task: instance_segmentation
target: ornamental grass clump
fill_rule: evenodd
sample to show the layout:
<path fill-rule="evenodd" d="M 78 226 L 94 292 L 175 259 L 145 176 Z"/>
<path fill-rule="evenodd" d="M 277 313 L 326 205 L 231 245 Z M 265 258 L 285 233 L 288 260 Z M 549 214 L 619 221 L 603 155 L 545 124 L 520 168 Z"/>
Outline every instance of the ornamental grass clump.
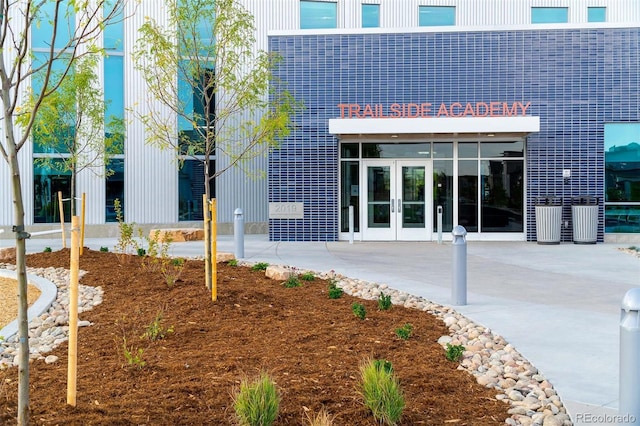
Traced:
<path fill-rule="evenodd" d="M 369 359 L 361 364 L 360 369 L 361 388 L 360 391 L 364 401 L 365 406 L 371 411 L 375 419 L 381 424 L 396 425 L 400 421 L 405 404 L 405 401 L 398 381 L 394 374 L 392 366 L 390 362 L 385 360 L 379 360 Z"/>
<path fill-rule="evenodd" d="M 238 421 L 241 426 L 269 426 L 274 422 L 278 415 L 280 398 L 275 383 L 267 373 L 261 373 L 258 379 L 251 382 L 247 379 L 242 380 L 239 388 L 234 395 L 234 407 Z"/>

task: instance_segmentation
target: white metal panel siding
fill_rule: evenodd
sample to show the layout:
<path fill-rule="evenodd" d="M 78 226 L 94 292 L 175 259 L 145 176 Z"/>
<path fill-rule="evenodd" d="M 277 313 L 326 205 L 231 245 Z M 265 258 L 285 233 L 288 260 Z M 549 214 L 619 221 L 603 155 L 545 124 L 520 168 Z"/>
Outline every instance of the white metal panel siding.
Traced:
<path fill-rule="evenodd" d="M 32 146 L 28 141 L 22 148 L 18 154 L 18 160 L 22 191 L 22 195 L 25 214 L 24 220 L 26 225 L 33 224 L 33 179 Z M 0 162 L 0 225 L 7 226 L 15 224 L 12 182 L 8 163 L 1 157 Z M 11 23 L 11 27 L 14 32 L 18 33 L 22 30 L 23 16 L 23 12 L 25 8 L 24 2 L 20 2 L 21 4 L 12 5 L 9 9 L 9 15 L 7 18 Z M 11 66 L 15 57 L 15 51 L 11 49 L 6 49 L 2 51 L 4 61 L 7 66 Z M 26 94 L 25 87 L 29 82 L 27 81 L 22 84 L 21 91 L 18 95 L 19 99 L 24 99 Z M 14 133 L 17 140 L 22 136 L 22 132 L 20 128 L 14 124 Z M 1 126 L 0 135 L 3 141 L 6 141 L 5 126 Z"/>
<path fill-rule="evenodd" d="M 176 222 L 178 217 L 178 181 L 177 166 L 174 153 L 170 150 L 162 151 L 145 143 L 145 129 L 136 117 L 127 112 L 125 118 L 128 124 L 125 142 L 125 202 L 125 221 L 140 223 L 159 223 Z M 132 109 L 143 114 L 148 112 L 147 104 L 148 100 L 146 87 L 142 76 L 135 70 L 131 60 L 131 52 L 138 36 L 137 30 L 145 21 L 146 17 L 152 17 L 159 23 L 166 25 L 167 21 L 163 13 L 165 8 L 159 8 L 156 0 L 143 0 L 137 7 L 132 17 L 125 21 L 125 60 L 124 64 L 125 74 L 125 111 Z M 155 107 L 160 109 L 163 114 L 171 114 L 168 108 L 162 108 L 159 104 Z M 135 5 L 131 2 L 127 5 L 132 9 L 128 13 L 134 12 Z"/>

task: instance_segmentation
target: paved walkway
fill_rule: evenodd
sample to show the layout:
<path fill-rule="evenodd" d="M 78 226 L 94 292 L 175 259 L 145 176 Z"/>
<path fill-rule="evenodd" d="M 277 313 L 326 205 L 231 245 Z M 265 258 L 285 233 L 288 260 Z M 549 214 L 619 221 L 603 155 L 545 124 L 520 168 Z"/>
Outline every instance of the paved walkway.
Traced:
<path fill-rule="evenodd" d="M 557 390 L 576 424 L 614 424 L 598 420 L 598 416 L 616 414 L 618 400 L 620 303 L 627 289 L 640 286 L 640 259 L 619 250 L 625 244 L 576 245 L 572 244 L 550 245 L 516 242 L 468 242 L 468 304 L 455 309 L 476 322 L 488 327 L 511 343 L 547 377 Z M 303 242 L 269 242 L 265 235 L 247 235 L 245 243 L 245 260 L 289 265 L 319 271 L 334 270 L 347 276 L 381 283 L 444 305 L 451 304 L 452 247 L 450 243 L 378 242 L 337 242 L 325 243 Z M 173 253 L 177 255 L 200 255 L 203 251 L 203 242 L 174 243 Z M 47 245 L 57 250 L 61 245 L 60 240 L 34 240 L 28 241 L 27 249 L 31 252 L 40 251 Z M 96 249 L 106 246 L 113 250 L 116 239 L 88 239 L 84 245 Z M 220 236 L 217 250 L 234 252 L 232 236 Z M 12 240 L 0 240 L 0 247 L 11 245 Z"/>

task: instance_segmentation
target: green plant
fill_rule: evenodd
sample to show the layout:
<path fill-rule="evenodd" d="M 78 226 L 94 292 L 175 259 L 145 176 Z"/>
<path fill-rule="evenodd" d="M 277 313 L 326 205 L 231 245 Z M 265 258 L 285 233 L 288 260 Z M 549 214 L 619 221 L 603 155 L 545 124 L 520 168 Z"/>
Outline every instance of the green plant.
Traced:
<path fill-rule="evenodd" d="M 155 318 L 147 327 L 146 331 L 140 338 L 145 338 L 153 341 L 158 340 L 164 339 L 168 334 L 174 333 L 174 326 L 169 326 L 168 328 L 164 328 L 161 323 L 163 318 L 163 312 L 159 311 Z"/>
<path fill-rule="evenodd" d="M 312 281 L 315 279 L 315 275 L 311 272 L 306 272 L 304 273 L 299 275 L 299 279 L 305 281 Z"/>
<path fill-rule="evenodd" d="M 387 310 L 391 309 L 392 306 L 391 297 L 390 295 L 385 295 L 384 293 L 380 293 L 379 297 L 378 298 L 378 309 L 381 310 Z"/>
<path fill-rule="evenodd" d="M 130 254 L 134 249 L 137 249 L 137 244 L 134 237 L 136 226 L 134 223 L 130 224 L 124 222 L 121 203 L 119 199 L 114 199 L 114 210 L 116 214 L 116 219 L 118 223 L 119 233 L 118 240 L 115 246 L 115 250 L 120 263 L 124 262 L 128 259 L 126 255 Z"/>
<path fill-rule="evenodd" d="M 184 268 L 185 264 L 185 259 L 181 258 L 163 258 L 161 265 L 161 273 L 165 279 L 165 281 L 168 287 L 172 287 L 179 278 Z"/>
<path fill-rule="evenodd" d="M 338 287 L 335 280 L 331 279 L 329 282 L 328 291 L 328 295 L 330 299 L 336 299 L 341 298 L 344 292 L 342 288 Z"/>
<path fill-rule="evenodd" d="M 357 317 L 363 320 L 366 316 L 366 310 L 365 306 L 359 303 L 353 303 L 351 307 L 353 314 Z"/>
<path fill-rule="evenodd" d="M 447 343 L 445 355 L 446 359 L 450 361 L 455 362 L 459 361 L 463 356 L 465 349 L 463 345 L 452 345 L 449 343 Z"/>
<path fill-rule="evenodd" d="M 105 246 L 101 246 L 99 250 L 101 252 L 109 252 L 109 248 Z"/>
<path fill-rule="evenodd" d="M 317 412 L 318 413 L 312 414 L 309 412 L 305 412 L 306 418 L 306 422 L 308 426 L 329 426 L 333 425 L 334 416 L 330 415 L 326 408 L 324 407 Z"/>
<path fill-rule="evenodd" d="M 395 334 L 400 338 L 404 340 L 408 340 L 412 335 L 413 331 L 413 327 L 411 323 L 407 323 L 402 326 L 402 327 L 398 328 L 395 330 Z"/>
<path fill-rule="evenodd" d="M 51 247 L 45 247 L 43 250 L 43 252 L 52 252 L 52 251 Z"/>
<path fill-rule="evenodd" d="M 237 259 L 232 259 L 227 262 L 228 265 L 234 267 L 238 266 L 238 262 Z"/>
<path fill-rule="evenodd" d="M 267 373 L 261 373 L 258 379 L 251 382 L 247 379 L 242 380 L 239 388 L 234 395 L 234 408 L 240 425 L 253 426 L 266 426 L 270 425 L 274 422 L 278 415 L 280 399 L 275 383 Z"/>
<path fill-rule="evenodd" d="M 139 257 L 143 257 L 146 256 L 146 250 L 144 248 L 140 247 L 138 247 L 137 250 L 137 254 Z"/>
<path fill-rule="evenodd" d="M 389 425 L 395 425 L 400 421 L 405 404 L 405 401 L 398 381 L 394 374 L 391 363 L 385 360 L 375 360 L 369 359 L 361 364 L 360 369 L 361 386 L 360 391 L 363 398 L 365 406 L 371 411 L 376 421 Z"/>
<path fill-rule="evenodd" d="M 261 262 L 254 264 L 251 268 L 252 271 L 265 271 L 269 265 L 268 263 L 264 262 Z"/>
<path fill-rule="evenodd" d="M 291 275 L 287 280 L 283 281 L 282 285 L 286 288 L 290 288 L 301 287 L 302 283 L 299 279 L 297 275 Z"/>
<path fill-rule="evenodd" d="M 144 349 L 140 348 L 137 348 L 132 345 L 128 347 L 126 337 L 123 337 L 123 341 L 122 348 L 125 360 L 128 366 L 134 367 L 140 369 L 142 369 L 147 364 L 143 357 Z"/>
<path fill-rule="evenodd" d="M 639 251 L 639 249 L 635 246 L 631 246 L 627 249 L 634 251 Z"/>

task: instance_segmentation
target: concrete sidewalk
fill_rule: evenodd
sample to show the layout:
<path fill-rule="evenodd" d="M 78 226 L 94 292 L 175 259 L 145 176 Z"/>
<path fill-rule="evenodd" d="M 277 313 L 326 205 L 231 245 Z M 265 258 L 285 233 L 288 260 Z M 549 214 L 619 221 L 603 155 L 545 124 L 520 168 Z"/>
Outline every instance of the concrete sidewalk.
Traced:
<path fill-rule="evenodd" d="M 555 387 L 576 424 L 612 424 L 605 416 L 616 414 L 618 400 L 620 303 L 627 290 L 640 286 L 640 259 L 618 250 L 629 245 L 604 244 L 590 245 L 542 245 L 518 242 L 468 242 L 468 305 L 455 307 L 460 313 L 500 334 L 540 370 Z M 334 242 L 328 243 L 306 242 L 270 242 L 265 235 L 247 235 L 245 242 L 245 260 L 283 264 L 319 271 L 333 270 L 350 277 L 381 283 L 444 305 L 451 305 L 452 247 L 450 243 L 420 242 Z M 174 243 L 172 250 L 175 255 L 202 255 L 203 242 Z M 55 250 L 61 248 L 61 240 L 28 240 L 28 252 L 37 252 L 48 246 Z M 106 246 L 112 251 L 117 239 L 88 239 L 84 245 L 94 249 Z M 218 250 L 233 252 L 233 236 L 219 236 Z M 12 240 L 0 240 L 3 247 L 12 244 Z"/>

